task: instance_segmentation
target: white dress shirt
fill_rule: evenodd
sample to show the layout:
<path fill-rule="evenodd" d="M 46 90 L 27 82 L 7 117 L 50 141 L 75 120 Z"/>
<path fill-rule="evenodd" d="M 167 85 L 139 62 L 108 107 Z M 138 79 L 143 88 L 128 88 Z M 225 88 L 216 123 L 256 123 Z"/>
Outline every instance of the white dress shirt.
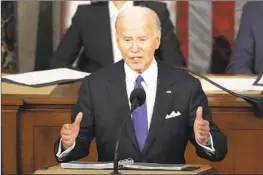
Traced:
<path fill-rule="evenodd" d="M 126 1 L 120 9 L 117 8 L 112 1 L 109 1 L 108 6 L 109 10 L 110 22 L 111 32 L 112 44 L 113 52 L 114 62 L 117 62 L 121 60 L 122 59 L 122 55 L 118 47 L 116 39 L 116 32 L 115 25 L 116 19 L 119 13 L 123 10 L 133 6 L 133 1 Z"/>
<path fill-rule="evenodd" d="M 149 129 L 152 118 L 153 113 L 153 109 L 156 95 L 157 85 L 158 67 L 155 59 L 153 59 L 153 61 L 149 68 L 141 74 L 139 74 L 133 70 L 125 63 L 124 65 L 124 69 L 126 78 L 126 87 L 128 99 L 136 84 L 136 80 L 138 76 L 139 75 L 141 75 L 144 81 L 143 83 L 142 81 L 142 85 L 146 93 L 146 103 L 147 111 L 148 129 Z M 58 151 L 59 152 L 55 155 L 60 159 L 65 156 L 75 147 L 75 143 L 69 148 L 63 152 L 61 154 L 61 141 L 60 139 L 60 143 Z M 209 138 L 209 144 L 211 147 L 203 145 L 197 142 L 199 145 L 208 151 L 212 153 L 214 153 L 215 150 L 213 144 L 213 139 L 210 133 Z"/>
<path fill-rule="evenodd" d="M 136 80 L 139 75 L 141 75 L 144 81 L 142 83 L 142 87 L 144 88 L 146 95 L 146 105 L 147 111 L 148 129 L 149 129 L 151 122 L 153 111 L 154 104 L 156 95 L 157 84 L 158 68 L 156 62 L 154 58 L 153 62 L 148 69 L 141 74 L 138 73 L 133 70 L 132 70 L 125 62 L 124 67 L 126 78 L 126 87 L 128 99 L 130 98 L 130 95 L 133 90 L 134 89 L 136 84 Z"/>

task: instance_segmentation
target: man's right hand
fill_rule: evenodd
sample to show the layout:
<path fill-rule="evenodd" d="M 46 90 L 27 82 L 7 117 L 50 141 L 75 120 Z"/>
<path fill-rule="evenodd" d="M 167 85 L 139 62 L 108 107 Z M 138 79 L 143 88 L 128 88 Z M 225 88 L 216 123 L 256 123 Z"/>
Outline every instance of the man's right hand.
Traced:
<path fill-rule="evenodd" d="M 62 126 L 61 133 L 61 139 L 63 146 L 64 149 L 67 149 L 73 145 L 78 135 L 80 128 L 80 124 L 82 120 L 83 115 L 82 111 L 81 113 L 80 111 L 75 119 L 74 123 L 70 124 L 65 124 Z"/>

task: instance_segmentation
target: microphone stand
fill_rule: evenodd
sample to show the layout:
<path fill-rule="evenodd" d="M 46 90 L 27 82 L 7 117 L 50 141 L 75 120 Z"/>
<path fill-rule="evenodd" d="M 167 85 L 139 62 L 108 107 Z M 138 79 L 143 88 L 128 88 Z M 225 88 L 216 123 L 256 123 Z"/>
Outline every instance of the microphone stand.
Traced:
<path fill-rule="evenodd" d="M 111 174 L 115 174 L 117 175 L 122 173 L 119 172 L 118 161 L 118 153 L 120 140 L 122 135 L 122 131 L 128 120 L 131 116 L 133 112 L 138 106 L 137 100 L 135 100 L 134 103 L 131 104 L 131 109 L 121 126 L 119 130 L 119 131 L 116 143 L 115 150 L 114 159 L 114 163 L 113 172 L 111 172 Z"/>
<path fill-rule="evenodd" d="M 245 96 L 234 92 L 216 83 L 205 76 L 199 73 L 193 71 L 187 68 L 181 67 L 176 67 L 175 65 L 175 68 L 184 70 L 193 74 L 207 81 L 213 85 L 228 93 L 232 95 L 243 99 L 247 102 L 252 105 L 255 116 L 260 117 L 258 118 L 263 117 L 263 98 L 260 98 Z"/>

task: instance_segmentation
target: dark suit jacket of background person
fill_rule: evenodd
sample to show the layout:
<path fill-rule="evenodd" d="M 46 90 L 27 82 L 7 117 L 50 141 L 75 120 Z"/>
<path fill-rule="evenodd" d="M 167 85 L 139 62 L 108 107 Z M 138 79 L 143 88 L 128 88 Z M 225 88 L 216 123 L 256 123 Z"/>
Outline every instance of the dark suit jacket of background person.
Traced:
<path fill-rule="evenodd" d="M 189 139 L 195 145 L 197 154 L 201 157 L 213 161 L 219 161 L 223 159 L 227 152 L 227 142 L 226 138 L 219 130 L 212 120 L 207 99 L 202 89 L 199 81 L 181 70 L 174 69 L 168 65 L 158 62 L 158 82 L 154 110 L 147 140 L 142 153 L 139 149 L 133 127 L 133 123 L 131 117 L 129 119 L 122 134 L 119 150 L 119 156 L 120 160 L 131 158 L 137 162 L 150 162 L 168 164 L 178 164 L 185 163 L 184 153 Z M 119 129 L 122 123 L 127 116 L 129 111 L 129 106 L 126 88 L 124 66 L 124 61 L 122 60 L 94 73 L 84 79 L 79 91 L 79 97 L 75 105 L 72 110 L 72 121 L 74 121 L 76 116 L 79 112 L 83 112 L 83 116 L 81 124 L 80 132 L 76 140 L 76 145 L 72 151 L 60 161 L 65 162 L 74 160 L 78 160 L 88 155 L 91 141 L 95 136 L 97 147 L 99 161 L 113 161 L 115 146 Z M 211 133 L 215 149 L 214 155 L 209 153 L 203 148 L 196 143 L 193 128 L 197 107 L 202 105 L 204 118 L 210 122 Z M 182 115 L 169 119 L 164 118 L 173 111 L 179 111 Z M 54 150 L 56 155 L 58 150 L 59 140 L 55 144 Z M 170 90 L 173 93 L 165 93 Z"/>
<path fill-rule="evenodd" d="M 90 5 L 80 5 L 77 10 L 77 11 L 72 20 L 72 24 L 66 32 L 59 45 L 50 63 L 50 68 L 65 67 L 70 67 L 74 61 L 83 45 L 84 50 L 80 58 L 78 65 L 79 65 L 78 69 L 88 72 L 93 72 L 114 62 L 112 44 L 108 2 L 97 2 Z M 155 11 L 158 15 L 161 21 L 162 32 L 162 36 L 160 48 L 156 51 L 155 56 L 164 61 L 170 64 L 171 63 L 178 66 L 185 66 L 186 64 L 183 56 L 180 50 L 180 44 L 173 32 L 174 28 L 170 20 L 168 11 L 165 3 L 161 2 L 134 1 L 134 5 L 145 6 Z"/>
<path fill-rule="evenodd" d="M 244 7 L 239 30 L 236 40 L 235 47 L 233 54 L 227 69 L 227 73 L 236 74 L 263 74 L 263 2 L 258 2 L 247 2 Z"/>

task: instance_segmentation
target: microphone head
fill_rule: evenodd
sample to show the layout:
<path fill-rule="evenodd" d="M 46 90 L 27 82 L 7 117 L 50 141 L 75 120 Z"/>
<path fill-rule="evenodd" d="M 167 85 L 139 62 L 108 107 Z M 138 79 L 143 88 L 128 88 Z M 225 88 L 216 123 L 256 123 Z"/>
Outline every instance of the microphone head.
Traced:
<path fill-rule="evenodd" d="M 146 94 L 143 88 L 137 88 L 133 90 L 130 96 L 130 100 L 131 104 L 132 104 L 136 103 L 136 107 L 138 107 L 142 105 L 142 103 L 143 105 L 146 99 Z"/>

